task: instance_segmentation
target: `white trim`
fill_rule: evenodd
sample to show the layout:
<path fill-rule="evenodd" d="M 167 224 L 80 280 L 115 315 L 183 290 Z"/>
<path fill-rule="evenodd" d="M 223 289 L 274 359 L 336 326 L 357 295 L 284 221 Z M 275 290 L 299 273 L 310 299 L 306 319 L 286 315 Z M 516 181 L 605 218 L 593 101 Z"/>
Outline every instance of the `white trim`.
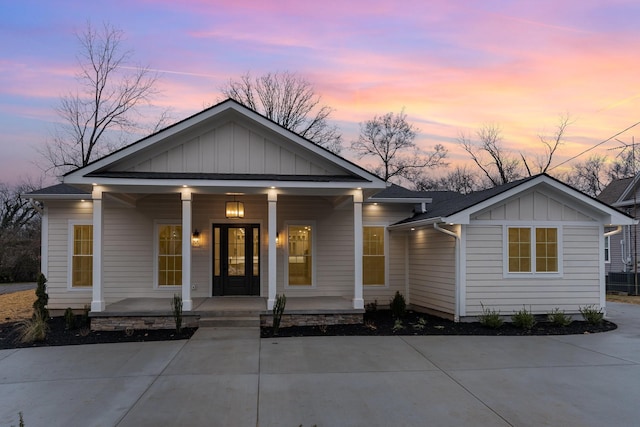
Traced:
<path fill-rule="evenodd" d="M 563 248 L 563 227 L 555 223 L 551 223 L 532 225 L 514 224 L 510 223 L 502 225 L 503 239 L 503 277 L 510 279 L 530 279 L 543 280 L 551 278 L 557 279 L 563 277 L 563 263 L 564 259 Z M 530 242 L 531 272 L 509 272 L 509 255 L 508 251 L 509 247 L 508 234 L 509 228 L 528 228 L 530 233 Z M 538 228 L 557 229 L 557 255 L 558 271 L 552 272 L 536 272 L 536 247 L 535 230 Z"/>
<path fill-rule="evenodd" d="M 387 228 L 388 224 L 382 223 L 370 222 L 363 222 L 362 227 L 364 236 L 364 228 L 369 227 L 381 227 L 383 231 L 383 246 L 384 246 L 383 250 L 385 275 L 383 284 L 364 284 L 364 274 L 363 277 L 363 289 L 376 289 L 389 288 L 390 275 L 389 274 L 389 232 Z M 364 260 L 364 248 L 361 255 Z"/>
<path fill-rule="evenodd" d="M 284 240 L 283 244 L 285 248 L 283 260 L 284 268 L 283 274 L 284 278 L 284 289 L 297 289 L 301 290 L 308 289 L 315 289 L 317 285 L 316 275 L 317 257 L 318 256 L 316 247 L 317 243 L 317 229 L 315 220 L 303 221 L 305 220 L 289 220 L 284 222 Z M 289 226 L 297 226 L 311 226 L 311 247 L 312 277 L 312 283 L 309 285 L 289 285 Z"/>
<path fill-rule="evenodd" d="M 153 251 L 153 288 L 155 291 L 164 292 L 169 291 L 173 293 L 182 289 L 182 286 L 173 285 L 171 286 L 159 286 L 159 276 L 158 278 L 159 268 L 158 260 L 159 254 L 159 227 L 163 225 L 178 225 L 182 226 L 182 222 L 181 219 L 156 219 L 154 222 Z M 183 228 L 181 238 L 184 239 L 185 231 Z"/>
<path fill-rule="evenodd" d="M 599 261 L 598 265 L 599 269 L 600 295 L 599 303 L 604 315 L 606 315 L 606 278 L 604 256 L 604 243 L 605 239 L 599 239 Z M 604 234 L 604 227 L 602 224 L 600 227 L 599 234 L 602 235 Z M 610 236 L 605 236 L 605 238 L 610 240 Z M 610 249 L 609 251 L 609 259 L 610 257 Z"/>
<path fill-rule="evenodd" d="M 267 233 L 268 249 L 267 258 L 268 268 L 267 289 L 267 309 L 272 310 L 274 306 L 277 293 L 277 246 L 275 240 L 278 232 L 277 227 L 277 198 L 278 194 L 275 189 L 270 189 L 267 196 L 268 210 L 268 228 Z M 288 245 L 288 236 L 281 236 L 282 241 L 280 245 Z M 284 260 L 289 260 L 287 255 Z M 288 265 L 285 271 L 288 272 Z M 288 282 L 288 276 L 285 281 Z"/>
<path fill-rule="evenodd" d="M 67 245 L 67 290 L 74 292 L 83 292 L 92 291 L 93 286 L 82 286 L 74 287 L 72 284 L 73 272 L 74 238 L 74 227 L 77 225 L 89 225 L 93 226 L 93 220 L 80 220 L 70 219 L 68 221 L 67 232 L 68 236 Z M 92 258 L 93 260 L 93 253 Z"/>
<path fill-rule="evenodd" d="M 49 253 L 48 246 L 49 240 L 49 210 L 47 206 L 44 206 L 41 221 L 41 259 L 40 272 L 46 277 L 48 277 Z"/>
<path fill-rule="evenodd" d="M 358 189 L 353 192 L 354 234 L 354 288 L 353 309 L 364 309 L 363 272 L 363 213 L 362 209 L 363 193 L 361 189 Z"/>
<path fill-rule="evenodd" d="M 191 295 L 192 252 L 191 238 L 192 228 L 192 193 L 186 189 L 181 192 L 182 224 L 182 234 L 181 238 L 182 248 L 182 276 L 181 280 L 182 284 L 181 288 L 182 306 L 183 311 L 191 311 L 193 307 L 193 303 Z"/>
<path fill-rule="evenodd" d="M 460 236 L 459 243 L 460 247 L 459 270 L 459 282 L 460 312 L 460 317 L 466 317 L 466 300 L 467 298 L 466 291 L 467 253 L 467 236 L 468 226 L 464 225 L 460 225 Z"/>

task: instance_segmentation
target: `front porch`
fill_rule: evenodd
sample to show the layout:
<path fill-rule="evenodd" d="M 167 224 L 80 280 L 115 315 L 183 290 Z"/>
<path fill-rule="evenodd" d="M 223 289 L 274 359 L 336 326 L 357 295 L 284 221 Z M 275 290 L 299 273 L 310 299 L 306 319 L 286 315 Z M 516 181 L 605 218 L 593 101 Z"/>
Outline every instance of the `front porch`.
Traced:
<path fill-rule="evenodd" d="M 183 327 L 218 326 L 251 326 L 270 325 L 272 321 L 272 312 L 267 309 L 267 298 L 259 297 L 205 297 L 193 299 L 193 310 L 183 312 Z M 91 330 L 164 329 L 172 329 L 176 327 L 171 306 L 171 299 L 163 298 L 127 298 L 106 306 L 104 311 L 90 312 Z M 364 310 L 353 308 L 352 300 L 344 297 L 291 297 L 287 299 L 285 310 L 281 320 L 281 327 L 297 325 L 322 325 L 362 323 Z"/>

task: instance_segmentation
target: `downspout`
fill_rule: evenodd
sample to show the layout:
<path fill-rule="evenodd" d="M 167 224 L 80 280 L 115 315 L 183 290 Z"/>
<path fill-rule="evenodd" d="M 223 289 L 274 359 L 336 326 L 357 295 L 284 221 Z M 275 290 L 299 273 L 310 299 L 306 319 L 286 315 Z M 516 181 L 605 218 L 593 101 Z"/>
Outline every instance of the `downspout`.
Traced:
<path fill-rule="evenodd" d="M 606 237 L 607 237 L 619 234 L 622 232 L 624 226 L 618 225 L 616 229 L 608 232 L 605 232 L 603 236 Z"/>
<path fill-rule="evenodd" d="M 458 234 L 447 229 L 441 228 L 438 223 L 433 223 L 434 229 L 447 235 L 454 237 L 455 241 L 455 267 L 454 271 L 455 277 L 455 288 L 456 300 L 454 318 L 455 323 L 460 321 L 460 313 L 461 295 L 459 271 L 460 271 L 460 237 Z"/>
<path fill-rule="evenodd" d="M 34 209 L 39 213 L 42 215 L 44 214 L 44 209 L 39 205 L 36 202 L 32 197 L 31 199 L 30 197 L 29 202 Z"/>

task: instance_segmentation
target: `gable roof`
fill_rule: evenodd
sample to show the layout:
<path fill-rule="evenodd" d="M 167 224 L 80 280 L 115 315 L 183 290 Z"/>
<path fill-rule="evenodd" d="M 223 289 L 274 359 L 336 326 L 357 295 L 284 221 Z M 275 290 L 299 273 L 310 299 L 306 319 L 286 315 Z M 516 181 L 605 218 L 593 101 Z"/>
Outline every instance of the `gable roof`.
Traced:
<path fill-rule="evenodd" d="M 432 205 L 428 207 L 426 212 L 417 214 L 412 217 L 398 222 L 390 227 L 396 228 L 437 223 L 468 224 L 472 214 L 491 206 L 530 188 L 541 185 L 556 189 L 577 200 L 611 217 L 611 224 L 633 224 L 633 218 L 616 210 L 608 205 L 577 190 L 546 174 L 540 174 L 484 190 L 463 195 L 435 199 Z"/>
<path fill-rule="evenodd" d="M 615 207 L 626 202 L 633 202 L 633 188 L 637 182 L 637 178 L 633 177 L 628 177 L 626 178 L 612 180 L 602 191 L 597 197 L 598 200 L 611 205 Z"/>
<path fill-rule="evenodd" d="M 151 135 L 122 148 L 87 165 L 65 174 L 63 179 L 66 184 L 89 184 L 96 182 L 105 185 L 184 185 L 206 187 L 233 185 L 241 187 L 251 183 L 276 181 L 283 185 L 288 182 L 295 186 L 301 187 L 300 183 L 330 183 L 337 188 L 352 188 L 356 185 L 371 194 L 386 187 L 386 183 L 380 178 L 359 166 L 297 134 L 232 99 L 228 99 Z M 231 121 L 240 119 L 275 137 L 279 144 L 287 144 L 303 157 L 311 158 L 329 167 L 320 174 L 314 174 L 312 170 L 305 173 L 274 173 L 270 170 L 265 173 L 251 173 L 248 166 L 244 171 L 226 173 L 216 170 L 148 170 L 124 167 L 127 163 L 134 164 L 132 159 L 138 159 L 138 164 L 157 147 L 182 138 L 186 139 L 191 131 L 214 120 L 226 120 Z"/>

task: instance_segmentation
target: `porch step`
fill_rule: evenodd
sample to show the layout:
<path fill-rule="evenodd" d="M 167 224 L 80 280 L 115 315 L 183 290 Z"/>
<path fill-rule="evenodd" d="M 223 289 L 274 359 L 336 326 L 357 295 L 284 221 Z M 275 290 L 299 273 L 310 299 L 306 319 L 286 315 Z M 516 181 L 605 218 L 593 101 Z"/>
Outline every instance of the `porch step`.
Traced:
<path fill-rule="evenodd" d="M 201 317 L 199 323 L 199 327 L 229 327 L 256 328 L 260 327 L 260 320 L 259 316 L 239 316 L 236 315 L 232 316 L 223 316 L 205 317 Z"/>

